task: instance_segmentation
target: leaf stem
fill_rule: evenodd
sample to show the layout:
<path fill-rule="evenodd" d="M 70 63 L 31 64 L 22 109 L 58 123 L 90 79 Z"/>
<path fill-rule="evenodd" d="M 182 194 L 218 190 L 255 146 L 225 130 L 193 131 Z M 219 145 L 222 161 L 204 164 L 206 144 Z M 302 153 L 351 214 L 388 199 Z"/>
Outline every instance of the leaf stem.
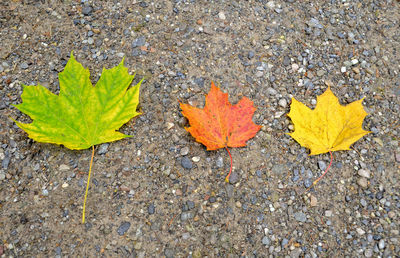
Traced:
<path fill-rule="evenodd" d="M 228 184 L 229 182 L 229 178 L 231 174 L 233 165 L 232 157 L 230 152 L 228 148 L 226 146 L 225 148 L 227 151 L 229 155 L 231 163 L 230 164 L 230 170 L 228 175 L 226 176 L 225 180 Z"/>
<path fill-rule="evenodd" d="M 331 159 L 329 164 L 328 166 L 322 175 L 317 179 L 313 182 L 313 186 L 317 184 L 320 179 L 322 179 L 329 169 L 331 167 L 333 159 L 333 156 L 331 151 L 329 151 Z"/>
<path fill-rule="evenodd" d="M 90 164 L 88 177 L 86 189 L 85 194 L 83 207 L 82 218 L 82 224 L 86 223 L 85 222 L 85 211 L 86 203 L 88 192 L 90 182 L 91 172 L 93 162 L 94 154 L 94 146 L 92 146 L 92 152 Z"/>
<path fill-rule="evenodd" d="M 331 159 L 329 164 L 328 166 L 322 175 L 312 183 L 312 185 L 306 189 L 303 193 L 303 194 L 307 193 L 310 189 L 318 183 L 318 181 L 322 179 L 322 176 L 323 178 L 331 166 L 332 165 L 333 157 L 332 153 L 333 152 L 329 151 Z"/>

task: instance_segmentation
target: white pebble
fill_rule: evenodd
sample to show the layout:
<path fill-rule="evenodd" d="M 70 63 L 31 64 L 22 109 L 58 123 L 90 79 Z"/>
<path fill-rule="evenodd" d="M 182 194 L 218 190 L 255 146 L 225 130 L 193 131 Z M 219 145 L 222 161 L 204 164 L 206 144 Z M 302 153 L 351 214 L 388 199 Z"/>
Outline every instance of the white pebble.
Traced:
<path fill-rule="evenodd" d="M 61 164 L 59 167 L 59 170 L 62 171 L 66 171 L 70 170 L 70 167 L 69 166 L 65 164 Z"/>
<path fill-rule="evenodd" d="M 354 65 L 358 64 L 359 60 L 358 62 L 358 59 L 355 59 L 351 60 L 351 63 Z"/>
<path fill-rule="evenodd" d="M 62 188 L 65 188 L 69 186 L 68 183 L 66 183 L 66 182 L 62 184 Z"/>
<path fill-rule="evenodd" d="M 271 1 L 267 2 L 266 6 L 271 9 L 274 9 L 275 8 L 275 4 L 274 1 Z"/>
<path fill-rule="evenodd" d="M 368 183 L 367 179 L 366 179 L 363 177 L 357 180 L 358 185 L 362 187 L 362 188 L 366 188 L 368 187 Z"/>
<path fill-rule="evenodd" d="M 294 63 L 293 63 L 291 67 L 292 67 L 292 71 L 294 71 L 294 72 L 298 70 L 299 69 L 299 65 Z"/>
<path fill-rule="evenodd" d="M 258 72 L 254 75 L 257 77 L 262 77 L 263 76 L 263 72 L 261 71 L 256 71 Z"/>
<path fill-rule="evenodd" d="M 359 235 L 364 235 L 365 233 L 366 232 L 362 229 L 361 228 L 357 228 L 356 230 Z"/>
<path fill-rule="evenodd" d="M 199 162 L 200 161 L 200 157 L 196 156 L 195 155 L 192 159 L 193 162 Z"/>
<path fill-rule="evenodd" d="M 180 155 L 184 156 L 188 154 L 189 152 L 189 148 L 187 147 L 185 147 L 180 150 Z"/>
<path fill-rule="evenodd" d="M 278 103 L 281 107 L 286 108 L 287 104 L 287 103 L 286 99 L 280 99 Z"/>
<path fill-rule="evenodd" d="M 358 175 L 366 178 L 370 178 L 370 172 L 369 170 L 361 169 L 358 171 Z"/>
<path fill-rule="evenodd" d="M 344 73 L 347 71 L 347 70 L 345 66 L 344 66 L 342 67 L 341 68 L 341 72 Z"/>
<path fill-rule="evenodd" d="M 276 112 L 274 116 L 275 118 L 279 118 L 286 112 L 278 111 L 280 112 Z"/>
<path fill-rule="evenodd" d="M 42 192 L 43 197 L 44 196 L 48 196 L 49 194 L 48 190 L 47 189 L 43 189 Z"/>
<path fill-rule="evenodd" d="M 120 52 L 116 54 L 116 56 L 121 58 L 125 56 L 125 53 L 121 52 Z"/>
<path fill-rule="evenodd" d="M 226 17 L 224 13 L 223 12 L 219 12 L 218 17 L 220 18 L 218 19 L 225 20 L 226 18 Z"/>
<path fill-rule="evenodd" d="M 381 239 L 378 244 L 379 249 L 384 249 L 385 247 L 385 243 L 384 239 Z"/>

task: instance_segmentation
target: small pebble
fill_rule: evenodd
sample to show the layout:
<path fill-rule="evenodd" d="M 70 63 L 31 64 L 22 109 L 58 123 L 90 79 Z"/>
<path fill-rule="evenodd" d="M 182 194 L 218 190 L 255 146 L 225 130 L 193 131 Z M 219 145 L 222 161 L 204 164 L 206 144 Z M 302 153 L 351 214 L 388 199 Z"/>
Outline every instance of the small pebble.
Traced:
<path fill-rule="evenodd" d="M 327 167 L 326 163 L 323 161 L 318 161 L 318 166 L 320 170 L 325 171 Z"/>
<path fill-rule="evenodd" d="M 189 219 L 193 218 L 193 214 L 190 212 L 182 212 L 181 215 L 181 220 L 184 221 L 188 220 Z"/>
<path fill-rule="evenodd" d="M 362 177 L 363 178 L 359 178 L 357 181 L 358 185 L 362 187 L 363 188 L 367 188 L 368 186 L 368 182 L 366 178 Z"/>
<path fill-rule="evenodd" d="M 264 236 L 262 239 L 262 244 L 267 245 L 265 246 L 269 246 L 271 242 L 268 236 Z"/>
<path fill-rule="evenodd" d="M 364 235 L 365 233 L 365 231 L 363 229 L 359 228 L 357 228 L 356 231 L 360 236 Z"/>
<path fill-rule="evenodd" d="M 373 256 L 373 250 L 371 249 L 366 249 L 364 252 L 365 257 L 369 258 Z"/>
<path fill-rule="evenodd" d="M 396 161 L 399 162 L 400 162 L 400 153 L 396 153 L 395 156 Z"/>
<path fill-rule="evenodd" d="M 131 225 L 131 223 L 129 222 L 122 222 L 120 226 L 118 227 L 117 232 L 120 236 L 124 235 L 129 229 Z"/>
<path fill-rule="evenodd" d="M 295 214 L 294 212 L 294 217 L 297 221 L 302 222 L 306 222 L 307 218 L 306 219 L 306 214 L 305 214 L 301 212 L 296 212 Z"/>
<path fill-rule="evenodd" d="M 85 228 L 87 231 L 91 229 L 93 226 L 91 223 L 87 222 L 85 222 Z"/>
<path fill-rule="evenodd" d="M 353 69 L 352 67 L 353 72 L 357 74 L 361 73 L 360 72 L 360 69 L 358 67 L 354 67 Z"/>
<path fill-rule="evenodd" d="M 266 4 L 267 7 L 271 9 L 274 9 L 275 8 L 275 4 L 274 1 L 268 1 Z"/>
<path fill-rule="evenodd" d="M 198 156 L 194 156 L 192 159 L 193 162 L 199 162 L 200 161 L 200 157 Z"/>
<path fill-rule="evenodd" d="M 255 54 L 254 51 L 249 51 L 248 54 L 248 58 L 251 59 L 253 58 Z"/>
<path fill-rule="evenodd" d="M 282 238 L 281 247 L 284 248 L 288 245 L 289 241 L 287 238 L 284 238 L 283 240 Z"/>
<path fill-rule="evenodd" d="M 384 239 L 381 239 L 378 244 L 379 249 L 384 249 L 385 247 L 385 243 Z"/>
<path fill-rule="evenodd" d="M 223 162 L 223 158 L 222 157 L 218 157 L 216 161 L 216 165 L 218 168 L 222 168 L 224 166 Z"/>
<path fill-rule="evenodd" d="M 317 72 L 317 76 L 321 77 L 322 76 L 326 73 L 325 72 L 324 70 L 318 70 Z"/>
<path fill-rule="evenodd" d="M 341 72 L 344 73 L 347 71 L 346 67 L 342 66 L 344 67 L 341 67 Z"/>
<path fill-rule="evenodd" d="M 310 198 L 310 203 L 311 207 L 313 207 L 317 206 L 318 202 L 316 197 L 313 195 L 311 195 Z"/>
<path fill-rule="evenodd" d="M 10 154 L 9 156 L 8 152 L 7 150 L 4 158 L 2 161 L 2 167 L 3 169 L 7 169 L 9 165 L 10 161 Z"/>
<path fill-rule="evenodd" d="M 358 175 L 366 178 L 370 178 L 370 172 L 369 170 L 361 169 L 359 170 L 358 171 Z"/>
<path fill-rule="evenodd" d="M 139 182 L 135 181 L 132 183 L 132 188 L 136 189 L 140 186 Z"/>
<path fill-rule="evenodd" d="M 57 255 L 61 255 L 62 251 L 63 250 L 59 247 L 56 247 L 55 252 Z"/>
<path fill-rule="evenodd" d="M 49 194 L 48 190 L 47 189 L 43 189 L 42 192 L 43 197 L 44 196 L 48 196 Z"/>
<path fill-rule="evenodd" d="M 136 250 L 140 250 L 142 247 L 142 242 L 136 242 L 134 246 L 135 251 Z"/>
<path fill-rule="evenodd" d="M 234 171 L 233 170 L 229 178 L 229 183 L 231 184 L 235 184 L 239 181 L 239 177 L 237 173 Z"/>
<path fill-rule="evenodd" d="M 166 248 L 164 252 L 165 257 L 168 258 L 172 258 L 174 257 L 175 253 L 172 249 Z"/>
<path fill-rule="evenodd" d="M 143 46 L 145 45 L 146 41 L 145 42 L 145 37 L 143 36 L 141 36 L 139 37 L 133 41 L 132 46 L 132 48 Z"/>
<path fill-rule="evenodd" d="M 190 238 L 190 234 L 186 232 L 187 233 L 183 233 L 182 235 L 182 239 L 185 240 L 189 239 Z"/>
<path fill-rule="evenodd" d="M 181 161 L 181 163 L 182 167 L 189 170 L 193 168 L 193 164 L 191 160 L 186 156 L 184 156 Z"/>
<path fill-rule="evenodd" d="M 338 31 L 337 36 L 342 39 L 346 37 L 345 36 L 343 32 L 339 32 Z"/>
<path fill-rule="evenodd" d="M 121 52 L 119 52 L 115 55 L 118 57 L 123 58 L 125 55 L 125 53 Z"/>
<path fill-rule="evenodd" d="M 184 156 L 188 154 L 189 152 L 189 148 L 187 147 L 185 147 L 180 150 L 180 155 Z"/>
<path fill-rule="evenodd" d="M 195 203 L 194 202 L 189 200 L 189 201 L 186 202 L 186 206 L 187 205 L 189 210 L 193 209 L 195 207 Z"/>
<path fill-rule="evenodd" d="M 259 78 L 263 76 L 265 74 L 261 71 L 257 71 L 255 75 L 255 76 Z"/>
<path fill-rule="evenodd" d="M 307 189 L 308 188 L 312 185 L 312 181 L 308 178 L 304 180 L 304 185 Z"/>
<path fill-rule="evenodd" d="M 218 17 L 220 18 L 218 19 L 225 20 L 226 18 L 226 17 L 224 13 L 225 12 L 219 12 Z"/>
<path fill-rule="evenodd" d="M 107 153 L 109 145 L 109 143 L 105 143 L 101 144 L 97 152 L 98 155 L 101 155 Z"/>
<path fill-rule="evenodd" d="M 168 122 L 166 124 L 167 130 L 170 130 L 173 126 L 174 128 L 174 123 Z"/>
<path fill-rule="evenodd" d="M 273 96 L 277 94 L 277 91 L 273 88 L 269 87 L 268 89 L 267 87 L 267 94 L 272 95 Z"/>
<path fill-rule="evenodd" d="M 286 108 L 287 107 L 287 103 L 286 99 L 280 99 L 278 103 L 281 107 Z"/>
<path fill-rule="evenodd" d="M 87 16 L 91 14 L 93 10 L 94 9 L 90 6 L 84 6 L 82 9 L 82 14 L 86 15 Z"/>
<path fill-rule="evenodd" d="M 69 166 L 65 164 L 61 164 L 59 167 L 59 171 L 66 171 L 70 170 L 70 167 Z"/>
<path fill-rule="evenodd" d="M 151 203 L 148 207 L 148 213 L 150 214 L 154 214 L 155 212 L 155 207 L 154 203 Z"/>
<path fill-rule="evenodd" d="M 302 251 L 302 249 L 300 248 L 296 248 L 290 253 L 290 257 L 295 258 L 301 257 Z"/>
<path fill-rule="evenodd" d="M 26 69 L 30 66 L 25 62 L 22 62 L 24 63 L 21 63 L 20 68 L 22 69 Z"/>

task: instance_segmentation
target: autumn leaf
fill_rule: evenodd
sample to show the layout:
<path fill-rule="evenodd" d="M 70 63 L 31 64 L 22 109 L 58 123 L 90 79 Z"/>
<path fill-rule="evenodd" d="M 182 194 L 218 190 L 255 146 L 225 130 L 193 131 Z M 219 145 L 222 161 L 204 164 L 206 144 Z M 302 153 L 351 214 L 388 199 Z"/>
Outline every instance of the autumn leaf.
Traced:
<path fill-rule="evenodd" d="M 252 101 L 244 96 L 237 104 L 233 105 L 229 102 L 227 93 L 223 93 L 212 81 L 210 91 L 206 97 L 205 107 L 202 109 L 194 107 L 188 104 L 179 103 L 183 114 L 189 121 L 191 127 L 184 127 L 197 141 L 205 145 L 208 150 L 215 150 L 221 148 L 226 148 L 230 157 L 230 153 L 227 147 L 241 147 L 246 146 L 246 141 L 253 137 L 260 130 L 261 126 L 254 124 L 252 120 L 253 113 L 256 109 L 253 105 Z M 232 169 L 232 157 L 231 159 L 231 169 L 226 179 L 228 182 Z"/>
<path fill-rule="evenodd" d="M 90 180 L 90 173 L 93 159 L 94 145 L 119 140 L 130 136 L 116 131 L 133 117 L 139 115 L 136 109 L 139 102 L 139 90 L 141 82 L 128 90 L 134 76 L 128 74 L 128 70 L 123 64 L 123 59 L 119 65 L 111 69 L 104 68 L 100 78 L 94 88 L 90 81 L 90 72 L 77 62 L 72 54 L 63 72 L 59 74 L 60 91 L 59 95 L 55 95 L 46 88 L 40 85 L 36 86 L 24 86 L 23 92 L 21 96 L 23 103 L 14 106 L 22 112 L 30 116 L 33 122 L 28 124 L 15 121 L 20 128 L 27 132 L 29 137 L 39 142 L 61 144 L 70 149 L 86 149 L 92 147 L 92 157 L 89 172 L 88 187 Z M 86 203 L 87 190 L 84 198 Z"/>
<path fill-rule="evenodd" d="M 367 114 L 362 105 L 363 98 L 344 106 L 340 104 L 337 98 L 329 88 L 321 95 L 317 97 L 317 104 L 314 110 L 312 110 L 294 98 L 292 100 L 290 111 L 288 114 L 294 124 L 295 131 L 288 134 L 292 137 L 302 146 L 311 149 L 310 155 L 316 155 L 329 152 L 331 155 L 331 165 L 332 161 L 332 151 L 349 150 L 351 145 L 362 137 L 371 132 L 363 130 L 362 125 L 364 119 Z M 327 169 L 322 176 L 326 173 Z"/>
<path fill-rule="evenodd" d="M 317 97 L 317 104 L 314 111 L 292 97 L 291 109 L 288 115 L 294 123 L 295 131 L 288 134 L 292 137 L 301 145 L 311 150 L 310 155 L 316 155 L 332 151 L 345 150 L 349 150 L 351 144 L 370 132 L 362 129 L 362 124 L 364 119 L 367 114 L 362 105 L 363 99 L 353 102 L 346 106 L 342 106 L 329 87 L 323 94 Z"/>
<path fill-rule="evenodd" d="M 119 140 L 130 136 L 116 131 L 133 117 L 140 114 L 135 110 L 139 102 L 139 92 L 140 84 L 127 90 L 134 77 L 128 74 L 127 68 L 123 66 L 123 60 L 118 66 L 111 69 L 104 69 L 100 78 L 94 88 L 90 81 L 90 74 L 88 69 L 84 69 L 82 65 L 76 61 L 72 54 L 63 72 L 59 73 L 60 95 L 55 95 L 43 86 L 25 86 L 21 97 L 23 102 L 14 106 L 32 118 L 33 122 L 29 124 L 16 122 L 19 127 L 28 133 L 29 137 L 39 142 L 61 144 L 70 149 L 86 149 L 94 145 Z"/>

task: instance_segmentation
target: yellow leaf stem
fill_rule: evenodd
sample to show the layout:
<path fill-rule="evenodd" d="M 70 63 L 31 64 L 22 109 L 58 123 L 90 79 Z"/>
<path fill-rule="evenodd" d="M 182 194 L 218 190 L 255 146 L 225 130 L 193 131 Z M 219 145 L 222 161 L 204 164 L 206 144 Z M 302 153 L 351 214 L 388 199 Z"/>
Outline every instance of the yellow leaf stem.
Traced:
<path fill-rule="evenodd" d="M 92 154 L 90 164 L 89 170 L 87 184 L 84 199 L 83 209 L 82 214 L 82 224 L 86 223 L 85 222 L 85 211 L 86 203 L 88 192 L 90 182 L 91 174 L 92 165 L 94 156 L 94 146 L 92 146 Z"/>

